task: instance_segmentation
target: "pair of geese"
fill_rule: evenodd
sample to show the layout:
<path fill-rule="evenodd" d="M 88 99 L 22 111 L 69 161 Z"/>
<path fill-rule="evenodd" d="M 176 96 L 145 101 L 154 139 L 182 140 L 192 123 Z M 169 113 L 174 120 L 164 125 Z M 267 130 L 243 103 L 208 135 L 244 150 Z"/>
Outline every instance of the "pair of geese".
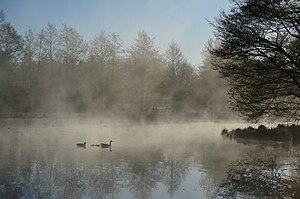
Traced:
<path fill-rule="evenodd" d="M 110 140 L 109 144 L 104 143 L 98 144 L 93 144 L 90 146 L 99 147 L 101 146 L 101 148 L 107 148 L 111 147 L 111 143 L 114 141 Z M 86 142 L 82 143 L 78 143 L 77 146 L 78 147 L 86 147 Z"/>

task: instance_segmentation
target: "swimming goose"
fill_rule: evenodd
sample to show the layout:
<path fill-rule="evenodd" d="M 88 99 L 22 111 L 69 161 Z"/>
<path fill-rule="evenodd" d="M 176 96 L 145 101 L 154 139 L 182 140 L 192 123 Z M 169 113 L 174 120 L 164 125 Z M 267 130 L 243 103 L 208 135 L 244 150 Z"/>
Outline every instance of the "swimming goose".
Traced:
<path fill-rule="evenodd" d="M 78 148 L 79 147 L 85 147 L 86 146 L 86 142 L 82 143 L 78 143 L 76 144 Z"/>
<path fill-rule="evenodd" d="M 101 143 L 101 147 L 104 148 L 106 148 L 111 147 L 111 143 L 114 141 L 110 140 L 109 144 L 103 143 Z"/>

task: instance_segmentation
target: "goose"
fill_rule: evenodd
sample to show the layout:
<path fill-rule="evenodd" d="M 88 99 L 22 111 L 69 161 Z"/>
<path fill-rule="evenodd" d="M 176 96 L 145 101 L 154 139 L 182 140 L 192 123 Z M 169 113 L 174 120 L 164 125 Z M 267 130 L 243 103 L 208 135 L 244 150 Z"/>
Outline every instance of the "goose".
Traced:
<path fill-rule="evenodd" d="M 86 142 L 82 143 L 78 143 L 76 144 L 78 148 L 79 147 L 85 147 L 86 146 Z"/>
<path fill-rule="evenodd" d="M 111 143 L 114 141 L 110 140 L 109 144 L 103 143 L 101 143 L 101 148 L 106 148 L 111 147 Z"/>

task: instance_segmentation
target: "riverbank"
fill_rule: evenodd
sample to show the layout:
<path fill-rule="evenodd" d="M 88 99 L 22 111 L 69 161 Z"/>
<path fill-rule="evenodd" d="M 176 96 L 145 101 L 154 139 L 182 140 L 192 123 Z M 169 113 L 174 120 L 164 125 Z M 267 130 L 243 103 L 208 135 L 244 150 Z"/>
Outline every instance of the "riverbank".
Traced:
<path fill-rule="evenodd" d="M 275 128 L 267 128 L 266 126 L 262 125 L 261 125 L 257 128 L 250 127 L 242 129 L 240 128 L 234 129 L 230 131 L 229 132 L 226 128 L 222 130 L 221 135 L 226 138 L 233 139 L 248 139 L 261 140 L 282 141 L 290 141 L 298 143 L 300 143 L 300 126 L 294 124 L 290 125 L 286 125 L 280 124 Z"/>

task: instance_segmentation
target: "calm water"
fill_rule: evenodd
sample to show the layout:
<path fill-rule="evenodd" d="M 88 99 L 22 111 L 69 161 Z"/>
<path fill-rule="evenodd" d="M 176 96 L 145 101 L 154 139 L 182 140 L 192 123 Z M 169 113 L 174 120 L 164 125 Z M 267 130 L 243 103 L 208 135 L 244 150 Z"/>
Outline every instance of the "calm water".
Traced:
<path fill-rule="evenodd" d="M 152 198 L 156 199 L 173 198 L 252 198 L 281 197 L 290 198 L 297 191 L 299 176 L 298 168 L 300 164 L 299 147 L 281 143 L 239 143 L 228 140 L 223 140 L 219 133 L 224 127 L 231 128 L 244 125 L 239 124 L 209 123 L 146 124 L 102 122 L 98 121 L 70 120 L 66 121 L 41 119 L 31 120 L 13 120 L 0 120 L 1 139 L 0 144 L 0 198 L 119 198 L 124 199 L 139 198 L 143 199 Z M 110 139 L 114 141 L 110 150 L 89 146 L 92 144 L 107 143 Z M 77 147 L 75 143 L 87 141 L 86 149 Z"/>

